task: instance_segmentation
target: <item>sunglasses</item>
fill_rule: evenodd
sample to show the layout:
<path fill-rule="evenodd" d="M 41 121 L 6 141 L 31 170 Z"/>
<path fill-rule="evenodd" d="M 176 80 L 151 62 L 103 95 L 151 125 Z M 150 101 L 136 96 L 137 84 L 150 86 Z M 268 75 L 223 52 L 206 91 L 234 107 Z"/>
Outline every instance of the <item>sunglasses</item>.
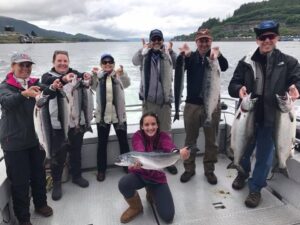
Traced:
<path fill-rule="evenodd" d="M 104 65 L 109 64 L 114 64 L 114 61 L 102 61 L 103 66 Z"/>
<path fill-rule="evenodd" d="M 155 37 L 150 40 L 153 42 L 159 41 L 158 42 L 162 41 L 162 38 L 160 37 Z"/>
<path fill-rule="evenodd" d="M 32 63 L 19 63 L 19 65 L 18 63 L 19 67 L 24 68 L 30 68 L 32 65 Z"/>
<path fill-rule="evenodd" d="M 261 41 L 265 41 L 267 39 L 272 40 L 276 38 L 278 36 L 275 34 L 265 34 L 267 35 L 262 35 L 257 38 Z"/>

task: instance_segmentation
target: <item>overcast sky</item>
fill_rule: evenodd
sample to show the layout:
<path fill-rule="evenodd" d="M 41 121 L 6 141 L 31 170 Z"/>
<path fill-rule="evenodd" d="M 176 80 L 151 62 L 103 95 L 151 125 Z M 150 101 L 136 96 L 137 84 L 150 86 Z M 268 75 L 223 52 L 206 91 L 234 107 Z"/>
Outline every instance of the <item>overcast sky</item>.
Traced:
<path fill-rule="evenodd" d="M 202 23 L 209 18 L 216 17 L 223 19 L 232 15 L 234 10 L 244 3 L 261 1 L 263 0 L 81 0 L 77 1 L 69 0 L 0 0 L 0 15 L 25 20 L 42 28 L 51 30 L 62 31 L 73 34 L 82 33 L 101 38 L 111 38 L 118 39 L 148 37 L 150 30 L 156 28 L 161 29 L 166 37 L 171 37 L 182 34 L 188 34 L 195 31 Z"/>

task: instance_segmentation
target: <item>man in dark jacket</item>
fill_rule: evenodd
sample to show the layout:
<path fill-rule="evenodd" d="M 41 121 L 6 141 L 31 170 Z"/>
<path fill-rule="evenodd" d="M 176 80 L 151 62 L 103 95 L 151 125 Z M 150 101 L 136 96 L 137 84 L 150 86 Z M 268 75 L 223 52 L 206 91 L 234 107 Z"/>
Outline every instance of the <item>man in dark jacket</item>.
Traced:
<path fill-rule="evenodd" d="M 258 205 L 261 199 L 261 189 L 266 186 L 266 179 L 272 164 L 274 152 L 274 144 L 273 135 L 275 123 L 276 101 L 276 94 L 283 95 L 288 91 L 294 101 L 299 97 L 300 79 L 300 65 L 296 59 L 283 53 L 275 47 L 278 40 L 279 32 L 279 24 L 271 20 L 262 22 L 255 28 L 256 40 L 258 47 L 253 54 L 252 52 L 239 61 L 229 85 L 228 89 L 230 96 L 242 98 L 252 92 L 252 97 L 258 97 L 255 108 L 255 132 L 256 136 L 252 146 L 249 146 L 241 161 L 241 165 L 247 174 L 243 174 L 239 173 L 233 182 L 232 187 L 237 190 L 242 189 L 245 185 L 251 169 L 251 165 L 250 158 L 256 146 L 256 161 L 252 176 L 248 181 L 249 193 L 245 201 L 246 206 L 254 208 Z"/>
<path fill-rule="evenodd" d="M 181 175 L 180 182 L 188 182 L 195 173 L 196 164 L 195 163 L 197 141 L 199 134 L 199 130 L 202 126 L 204 128 L 205 142 L 205 154 L 203 160 L 204 168 L 204 172 L 208 182 L 213 185 L 217 183 L 217 178 L 214 172 L 214 165 L 217 161 L 217 154 L 218 150 L 217 137 L 218 128 L 220 117 L 220 105 L 217 106 L 212 115 L 212 122 L 210 126 L 203 126 L 206 115 L 203 96 L 204 88 L 204 74 L 211 69 L 207 58 L 211 60 L 217 60 L 222 72 L 226 71 L 228 67 L 227 59 L 221 54 L 218 47 L 211 48 L 212 42 L 212 37 L 208 29 L 199 29 L 196 35 L 195 41 L 197 45 L 197 51 L 191 52 L 187 44 L 185 44 L 180 48 L 181 52 L 176 61 L 175 82 L 175 104 L 176 112 L 174 120 L 179 119 L 179 100 L 181 97 L 181 91 L 180 91 L 182 84 L 179 83 L 183 81 L 181 73 L 176 70 L 181 70 L 184 62 L 185 67 L 184 70 L 187 70 L 187 96 L 184 111 L 184 121 L 186 133 L 185 146 L 191 146 L 192 150 L 189 159 L 185 160 L 184 163 L 185 172 Z M 216 93 L 217 97 L 220 93 Z"/>
<path fill-rule="evenodd" d="M 41 85 L 38 79 L 32 78 L 30 76 L 33 62 L 27 54 L 15 53 L 11 59 L 11 72 L 7 74 L 6 78 L 0 85 L 0 101 L 2 113 L 0 123 L 0 138 L 1 146 L 4 152 L 4 156 L 7 172 L 7 176 L 11 183 L 11 190 L 14 212 L 18 220 L 21 225 L 31 225 L 29 209 L 30 204 L 29 191 L 29 186 L 31 186 L 33 201 L 35 207 L 35 211 L 43 216 L 47 217 L 53 214 L 52 208 L 47 205 L 46 196 L 46 181 L 44 165 L 45 152 L 39 149 L 39 143 L 34 130 L 33 113 L 35 102 L 35 97 L 39 95 L 43 89 L 44 95 L 48 95 L 52 98 L 55 97 L 56 89 L 60 88 L 61 84 L 58 79 L 53 82 L 49 89 Z"/>

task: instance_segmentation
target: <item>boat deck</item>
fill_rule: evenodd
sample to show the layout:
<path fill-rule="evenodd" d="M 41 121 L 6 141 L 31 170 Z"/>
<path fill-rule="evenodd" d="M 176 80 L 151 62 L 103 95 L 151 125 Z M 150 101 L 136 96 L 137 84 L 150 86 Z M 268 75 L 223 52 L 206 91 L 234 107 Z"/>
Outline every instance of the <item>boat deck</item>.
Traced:
<path fill-rule="evenodd" d="M 218 177 L 218 185 L 211 185 L 207 183 L 203 173 L 202 156 L 197 157 L 197 165 L 196 174 L 189 182 L 184 184 L 179 181 L 180 176 L 183 171 L 182 161 L 180 161 L 176 164 L 180 172 L 176 175 L 171 175 L 167 173 L 168 182 L 174 199 L 175 207 L 175 215 L 173 224 L 188 225 L 220 225 L 218 224 L 245 225 L 261 224 L 266 225 L 293 225 L 300 224 L 300 210 L 284 200 L 281 200 L 273 194 L 270 187 L 262 190 L 262 202 L 256 209 L 248 209 L 244 204 L 244 200 L 248 193 L 248 187 L 238 192 L 232 189 L 231 184 L 236 175 L 236 170 L 226 170 L 229 160 L 223 155 L 219 153 L 219 161 L 216 165 L 216 173 Z M 125 174 L 121 168 L 108 168 L 106 181 L 102 182 L 96 181 L 96 171 L 83 172 L 83 176 L 89 180 L 90 186 L 84 189 L 75 185 L 70 181 L 63 184 L 63 198 L 59 201 L 53 201 L 51 198 L 51 193 L 48 193 L 48 204 L 54 208 L 54 215 L 48 218 L 42 218 L 33 212 L 33 208 L 31 208 L 32 216 L 32 223 L 35 225 L 116 225 L 121 223 L 119 221 L 121 213 L 128 207 L 118 189 L 118 181 Z M 152 210 L 151 205 L 146 201 L 144 189 L 139 190 L 144 208 L 144 212 L 135 219 L 129 224 L 134 225 L 146 225 L 165 224 L 160 218 L 156 219 L 156 212 Z M 299 195 L 293 197 L 299 199 Z"/>

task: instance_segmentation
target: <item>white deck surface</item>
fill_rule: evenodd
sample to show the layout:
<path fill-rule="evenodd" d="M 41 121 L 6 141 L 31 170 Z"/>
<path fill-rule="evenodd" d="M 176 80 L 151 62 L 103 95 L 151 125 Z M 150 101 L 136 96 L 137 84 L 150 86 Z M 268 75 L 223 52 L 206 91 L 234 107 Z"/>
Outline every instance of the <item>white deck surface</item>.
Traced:
<path fill-rule="evenodd" d="M 213 186 L 207 183 L 203 174 L 202 157 L 197 157 L 197 167 L 196 174 L 189 182 L 184 184 L 179 181 L 180 176 L 183 171 L 182 162 L 178 162 L 179 173 L 176 175 L 168 175 L 168 179 L 175 203 L 175 216 L 173 224 L 188 225 L 222 225 L 226 224 L 235 225 L 293 225 L 300 224 L 300 210 L 279 200 L 265 188 L 262 192 L 262 203 L 255 209 L 249 209 L 245 207 L 244 200 L 248 193 L 247 187 L 241 191 L 236 191 L 231 188 L 231 184 L 237 173 L 233 170 L 226 170 L 226 167 L 229 162 L 223 155 L 219 155 L 219 161 L 216 165 L 216 174 L 218 177 L 218 184 Z M 85 189 L 76 186 L 69 181 L 63 185 L 63 198 L 59 201 L 52 201 L 50 193 L 48 195 L 48 204 L 54 208 L 54 215 L 49 218 L 42 218 L 34 213 L 32 213 L 32 223 L 35 225 L 115 225 L 120 224 L 119 219 L 122 212 L 127 208 L 127 204 L 118 190 L 118 181 L 124 174 L 121 168 L 112 168 L 107 171 L 107 179 L 103 182 L 96 182 L 96 172 L 86 172 L 82 175 L 89 180 L 90 186 Z M 145 191 L 141 189 L 140 193 L 144 207 L 144 213 L 128 224 L 135 225 L 153 225 L 157 224 L 151 206 L 146 202 Z M 215 208 L 215 204 L 224 208 Z M 164 224 L 161 220 L 159 224 Z"/>

